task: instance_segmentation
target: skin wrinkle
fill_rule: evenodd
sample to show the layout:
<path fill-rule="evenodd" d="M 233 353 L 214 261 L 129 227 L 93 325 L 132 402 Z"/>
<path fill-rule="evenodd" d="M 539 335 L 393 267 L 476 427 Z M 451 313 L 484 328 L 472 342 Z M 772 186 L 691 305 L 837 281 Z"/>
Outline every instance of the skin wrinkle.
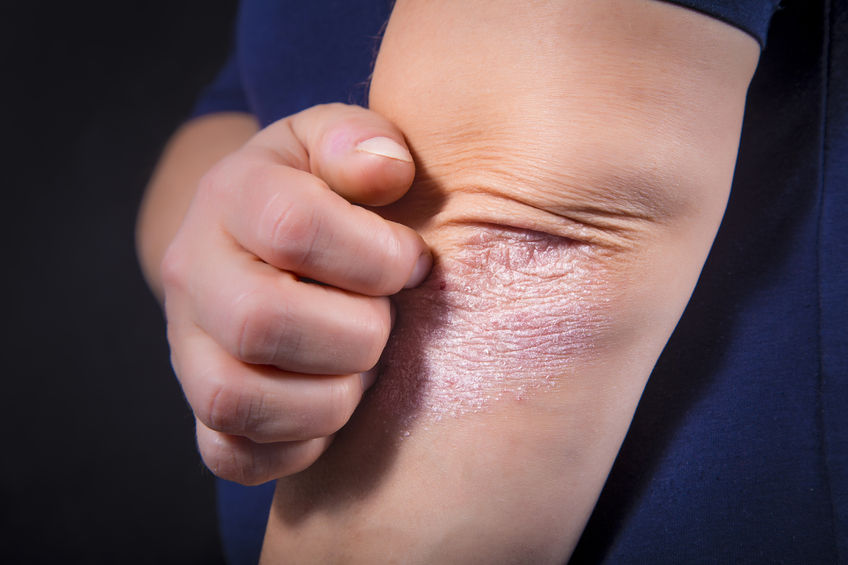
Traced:
<path fill-rule="evenodd" d="M 595 339 L 609 323 L 605 306 L 609 299 L 604 266 L 589 245 L 545 233 L 484 225 L 465 227 L 466 236 L 455 252 L 444 253 L 425 282 L 417 288 L 404 291 L 395 296 L 399 316 L 381 362 L 382 369 L 371 398 L 388 422 L 398 425 L 402 435 L 408 434 L 413 420 L 429 423 L 484 410 L 499 399 L 521 400 L 538 390 L 554 388 L 567 375 L 575 360 L 592 354 Z"/>
<path fill-rule="evenodd" d="M 427 197 L 438 193 L 449 194 L 448 200 L 462 198 L 466 205 L 458 205 L 448 212 L 447 222 L 473 223 L 481 217 L 479 206 L 484 205 L 499 217 L 491 217 L 491 223 L 512 225 L 510 217 L 521 217 L 539 224 L 512 226 L 549 232 L 616 251 L 632 250 L 644 236 L 646 226 L 672 225 L 691 215 L 696 207 L 679 180 L 667 170 L 662 158 L 645 156 L 626 159 L 627 165 L 621 166 L 621 160 L 596 152 L 591 159 L 578 153 L 572 154 L 567 164 L 530 146 L 505 156 L 503 148 L 514 146 L 504 137 L 484 142 L 475 138 L 474 150 L 453 151 L 453 143 L 447 142 L 430 149 L 433 154 L 424 172 L 419 171 L 412 193 L 416 204 L 427 201 Z M 588 159 L 603 166 L 591 168 L 584 164 Z M 440 172 L 452 171 L 450 175 L 438 176 Z"/>

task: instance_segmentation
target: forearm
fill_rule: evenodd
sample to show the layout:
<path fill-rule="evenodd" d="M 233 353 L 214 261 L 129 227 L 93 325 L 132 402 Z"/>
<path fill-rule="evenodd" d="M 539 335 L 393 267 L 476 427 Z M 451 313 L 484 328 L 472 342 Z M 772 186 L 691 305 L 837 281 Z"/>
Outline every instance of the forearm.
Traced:
<path fill-rule="evenodd" d="M 161 302 L 162 296 L 162 284 L 159 269 L 164 253 L 180 226 L 202 176 L 217 162 L 243 145 L 259 129 L 255 119 L 248 114 L 236 113 L 209 115 L 187 122 L 171 138 L 163 153 L 147 188 L 139 211 L 136 228 L 136 242 L 139 261 L 144 275 L 151 289 Z"/>
<path fill-rule="evenodd" d="M 408 196 L 382 213 L 418 229 L 438 259 L 428 282 L 397 297 L 398 319 L 377 384 L 327 454 L 305 473 L 280 481 L 266 536 L 265 557 L 269 563 L 284 555 L 300 555 L 303 561 L 561 562 L 571 553 L 614 459 L 650 371 L 686 304 L 719 223 L 730 184 L 747 84 L 757 59 L 754 40 L 718 22 L 667 4 L 648 2 L 537 2 L 516 13 L 510 2 L 398 2 L 387 31 L 372 84 L 372 107 L 401 126 L 416 157 L 419 174 Z"/>

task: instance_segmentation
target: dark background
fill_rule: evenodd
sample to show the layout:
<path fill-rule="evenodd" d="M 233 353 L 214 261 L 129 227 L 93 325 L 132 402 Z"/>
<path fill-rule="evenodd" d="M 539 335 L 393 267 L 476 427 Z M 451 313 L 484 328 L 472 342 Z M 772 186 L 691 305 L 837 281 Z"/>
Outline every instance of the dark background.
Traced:
<path fill-rule="evenodd" d="M 14 563 L 220 563 L 221 555 L 216 531 L 212 476 L 202 465 L 194 445 L 193 420 L 170 368 L 159 306 L 144 285 L 133 253 L 134 216 L 144 187 L 165 140 L 189 111 L 198 90 L 213 77 L 229 46 L 235 1 L 218 2 L 149 0 L 116 2 L 17 2 L 5 4 L 0 33 L 3 57 L 3 218 L 4 373 L 0 404 L 3 443 L 0 485 L 0 562 Z"/>

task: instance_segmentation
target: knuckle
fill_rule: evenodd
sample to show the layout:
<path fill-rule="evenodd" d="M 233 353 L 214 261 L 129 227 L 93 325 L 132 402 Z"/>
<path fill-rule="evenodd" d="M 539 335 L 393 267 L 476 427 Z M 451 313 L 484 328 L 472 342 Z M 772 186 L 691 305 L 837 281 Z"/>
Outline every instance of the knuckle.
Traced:
<path fill-rule="evenodd" d="M 242 434 L 246 431 L 248 419 L 251 411 L 249 398 L 244 391 L 218 379 L 206 383 L 202 399 L 195 408 L 196 415 L 206 426 L 215 431 L 232 434 Z"/>
<path fill-rule="evenodd" d="M 218 432 L 260 440 L 266 439 L 269 433 L 268 424 L 274 421 L 273 399 L 260 387 L 251 386 L 246 379 L 230 375 L 221 375 L 219 369 L 211 366 L 206 368 L 193 367 L 194 372 L 188 380 L 192 383 L 185 392 L 197 419 L 210 429 Z"/>
<path fill-rule="evenodd" d="M 227 339 L 230 345 L 229 350 L 241 361 L 253 364 L 273 364 L 292 347 L 285 347 L 294 339 L 289 330 L 291 325 L 286 322 L 288 318 L 285 300 L 270 300 L 262 291 L 254 291 L 245 294 L 239 298 L 233 309 L 233 321 L 229 326 L 233 331 Z"/>
<path fill-rule="evenodd" d="M 260 484 L 269 479 L 268 457 L 259 450 L 246 446 L 235 445 L 221 434 L 214 433 L 199 441 L 199 450 L 204 463 L 214 475 L 226 480 L 249 486 Z"/>
<path fill-rule="evenodd" d="M 160 263 L 160 274 L 163 286 L 167 292 L 175 289 L 184 287 L 186 278 L 190 272 L 188 254 L 184 252 L 179 240 L 175 240 L 166 250 Z"/>
<path fill-rule="evenodd" d="M 259 240 L 268 242 L 274 262 L 289 269 L 298 269 L 307 263 L 313 251 L 316 240 L 321 227 L 321 216 L 313 206 L 306 206 L 283 197 L 278 197 L 270 200 L 262 214 L 262 219 L 259 223 Z"/>
<path fill-rule="evenodd" d="M 301 207 L 295 202 L 285 200 L 281 198 L 275 198 L 268 202 L 263 213 L 264 221 L 260 223 L 260 237 L 268 240 L 277 255 L 283 258 L 290 254 L 294 244 L 301 241 L 309 236 L 310 226 L 309 210 Z"/>

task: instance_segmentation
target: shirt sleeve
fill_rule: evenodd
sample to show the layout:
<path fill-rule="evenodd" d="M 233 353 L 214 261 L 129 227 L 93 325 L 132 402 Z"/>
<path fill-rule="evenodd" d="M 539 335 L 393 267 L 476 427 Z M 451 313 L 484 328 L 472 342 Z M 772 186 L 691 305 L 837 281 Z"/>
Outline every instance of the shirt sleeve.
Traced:
<path fill-rule="evenodd" d="M 190 115 L 191 119 L 204 115 L 219 112 L 251 112 L 242 83 L 240 67 L 235 53 L 231 53 L 225 63 L 212 83 L 202 90 Z"/>
<path fill-rule="evenodd" d="M 665 0 L 698 11 L 741 29 L 755 38 L 759 43 L 761 47 L 765 46 L 768 29 L 772 17 L 779 7 L 780 0 L 746 0 L 742 1 L 724 0 Z"/>

